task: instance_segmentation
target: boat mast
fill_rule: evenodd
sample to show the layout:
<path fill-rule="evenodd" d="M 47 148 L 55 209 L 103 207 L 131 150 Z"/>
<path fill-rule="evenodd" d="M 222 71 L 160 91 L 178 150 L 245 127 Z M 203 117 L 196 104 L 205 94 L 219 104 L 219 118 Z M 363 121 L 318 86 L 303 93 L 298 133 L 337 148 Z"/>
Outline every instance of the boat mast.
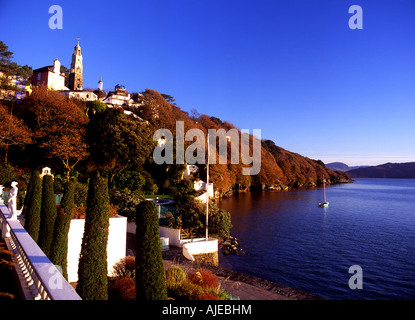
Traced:
<path fill-rule="evenodd" d="M 323 175 L 323 183 L 324 197 L 324 202 L 327 202 L 326 197 L 325 182 L 325 178 Z"/>

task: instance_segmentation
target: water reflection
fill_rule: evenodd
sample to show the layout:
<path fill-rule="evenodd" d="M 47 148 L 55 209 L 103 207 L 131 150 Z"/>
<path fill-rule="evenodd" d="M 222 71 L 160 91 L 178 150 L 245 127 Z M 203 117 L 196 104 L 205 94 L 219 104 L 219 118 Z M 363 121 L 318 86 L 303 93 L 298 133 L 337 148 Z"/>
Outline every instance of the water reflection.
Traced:
<path fill-rule="evenodd" d="M 350 184 L 331 186 L 326 189 L 330 202 L 330 207 L 322 208 L 317 205 L 321 200 L 322 188 L 307 190 L 283 192 L 262 192 L 242 193 L 232 198 L 219 200 L 219 206 L 231 212 L 233 228 L 230 232 L 238 238 L 243 249 L 249 253 L 247 256 L 220 256 L 221 263 L 238 271 L 259 276 L 330 299 L 370 299 L 394 297 L 406 299 L 415 297 L 415 280 L 409 274 L 415 274 L 415 264 L 412 258 L 415 254 L 414 242 L 415 215 L 412 207 L 415 202 L 415 181 L 394 181 L 379 179 L 369 179 Z M 349 278 L 348 269 L 353 264 L 361 265 L 368 274 L 366 290 L 351 291 L 346 284 Z M 382 278 L 382 283 L 375 281 Z"/>

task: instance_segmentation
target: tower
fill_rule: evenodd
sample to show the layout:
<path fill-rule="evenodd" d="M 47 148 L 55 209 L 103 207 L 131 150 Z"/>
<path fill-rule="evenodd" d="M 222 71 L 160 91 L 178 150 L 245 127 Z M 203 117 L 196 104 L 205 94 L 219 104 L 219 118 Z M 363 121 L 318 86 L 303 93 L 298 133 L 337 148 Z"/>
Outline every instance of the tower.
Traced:
<path fill-rule="evenodd" d="M 98 88 L 99 90 L 103 90 L 103 84 L 101 76 L 100 79 L 98 83 Z"/>
<path fill-rule="evenodd" d="M 74 48 L 74 52 L 72 56 L 71 67 L 70 65 L 69 84 L 69 89 L 72 90 L 82 90 L 83 86 L 83 66 L 82 59 L 81 48 L 79 45 L 79 38 L 77 38 L 77 44 Z"/>

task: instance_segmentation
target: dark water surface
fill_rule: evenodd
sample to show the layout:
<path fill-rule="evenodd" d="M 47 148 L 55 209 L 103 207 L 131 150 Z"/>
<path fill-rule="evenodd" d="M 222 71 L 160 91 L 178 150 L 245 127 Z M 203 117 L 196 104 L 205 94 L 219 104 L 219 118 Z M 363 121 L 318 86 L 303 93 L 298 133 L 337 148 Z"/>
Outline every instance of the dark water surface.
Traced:
<path fill-rule="evenodd" d="M 240 245 L 249 254 L 243 255 L 219 256 L 222 265 L 233 270 L 257 276 L 329 299 L 415 299 L 415 179 L 356 179 L 355 183 L 330 186 L 326 188 L 330 205 L 327 209 L 318 207 L 318 203 L 323 201 L 323 188 L 284 192 L 249 192 L 219 201 L 219 206 L 231 212 L 233 227 L 230 234 L 238 238 Z M 359 265 L 363 272 L 363 289 L 350 289 L 348 283 L 353 274 L 348 272 L 351 265 Z"/>

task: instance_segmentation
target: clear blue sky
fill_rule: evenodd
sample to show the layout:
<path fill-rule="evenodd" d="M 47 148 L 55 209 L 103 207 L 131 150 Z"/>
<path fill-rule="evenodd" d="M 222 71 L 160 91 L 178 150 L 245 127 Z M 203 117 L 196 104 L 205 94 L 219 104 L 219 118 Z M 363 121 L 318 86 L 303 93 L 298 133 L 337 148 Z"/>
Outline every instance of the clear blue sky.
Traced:
<path fill-rule="evenodd" d="M 100 75 L 104 82 L 104 88 L 112 88 L 118 83 L 126 85 L 127 90 L 141 92 L 147 87 L 172 96 L 183 110 L 188 111 L 194 108 L 203 113 L 228 121 L 242 129 L 262 129 L 262 139 L 271 139 L 278 145 L 291 151 L 326 162 L 341 161 L 351 165 L 415 161 L 415 0 L 409 0 L 317 0 L 313 1 L 301 0 L 168 0 L 108 1 L 26 1 L 0 0 L 0 39 L 8 45 L 17 63 L 30 65 L 35 68 L 51 65 L 56 58 L 69 68 L 74 45 L 79 36 L 84 60 L 84 87 L 96 88 Z M 350 30 L 348 8 L 355 3 L 363 8 L 363 30 Z M 59 4 L 63 10 L 63 30 L 51 30 L 48 26 L 50 5 Z"/>

